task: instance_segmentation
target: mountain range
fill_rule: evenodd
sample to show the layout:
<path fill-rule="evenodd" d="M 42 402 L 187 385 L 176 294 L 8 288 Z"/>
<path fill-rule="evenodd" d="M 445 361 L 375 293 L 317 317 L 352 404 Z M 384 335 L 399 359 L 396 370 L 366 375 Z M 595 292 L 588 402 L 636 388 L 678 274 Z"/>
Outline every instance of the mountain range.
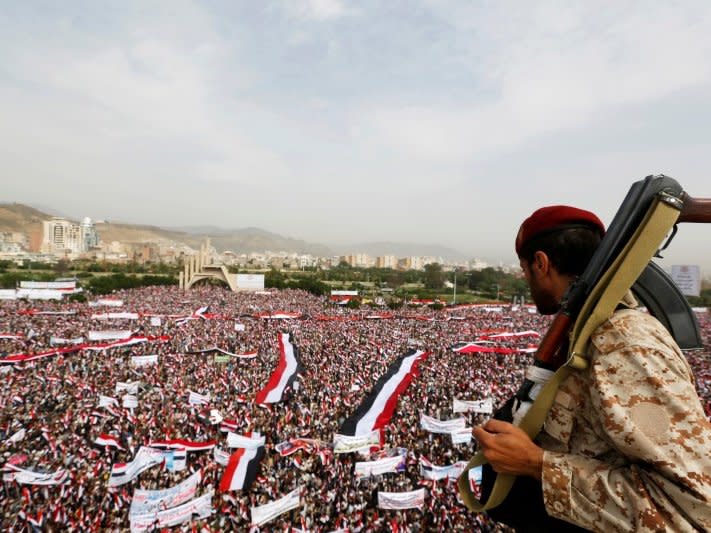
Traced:
<path fill-rule="evenodd" d="M 367 242 L 352 244 L 326 245 L 288 237 L 253 227 L 229 229 L 212 226 L 195 226 L 175 228 L 167 228 L 151 225 L 139 225 L 122 222 L 98 221 L 95 225 L 102 242 L 147 242 L 170 241 L 184 244 L 197 249 L 207 236 L 213 245 L 219 252 L 230 250 L 237 253 L 262 252 L 268 250 L 275 252 L 281 251 L 325 257 L 358 253 L 364 253 L 372 256 L 393 255 L 397 257 L 418 256 L 430 256 L 459 261 L 467 259 L 464 255 L 456 250 L 435 244 L 400 243 L 392 242 Z M 32 231 L 37 231 L 42 220 L 50 219 L 56 211 L 50 208 L 39 209 L 19 203 L 0 203 L 0 232 L 19 232 L 28 234 Z M 68 220 L 79 220 L 68 216 Z"/>

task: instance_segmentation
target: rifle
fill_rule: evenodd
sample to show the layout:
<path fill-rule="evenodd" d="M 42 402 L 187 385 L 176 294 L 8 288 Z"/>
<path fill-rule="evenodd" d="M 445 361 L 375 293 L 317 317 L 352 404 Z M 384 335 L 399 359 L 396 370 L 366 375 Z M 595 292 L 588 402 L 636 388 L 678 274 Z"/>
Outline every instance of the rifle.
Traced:
<path fill-rule="evenodd" d="M 568 354 L 559 350 L 588 297 L 592 288 L 609 268 L 630 240 L 654 201 L 659 200 L 679 209 L 679 215 L 676 222 L 711 223 L 711 199 L 700 199 L 689 196 L 674 179 L 661 175 L 647 177 L 643 180 L 634 183 L 610 225 L 597 250 L 583 274 L 571 285 L 562 300 L 560 309 L 540 344 L 536 353 L 535 360 L 541 365 L 554 370 L 566 362 Z M 663 271 L 655 265 L 646 269 L 638 290 L 643 303 L 650 300 L 656 283 L 666 283 L 668 278 L 662 276 Z M 700 347 L 701 343 L 697 332 L 695 341 L 683 340 L 684 347 Z M 675 224 L 672 234 L 660 251 L 667 248 L 677 231 Z M 659 314 L 666 311 L 665 307 L 652 305 Z M 662 323 L 669 323 L 673 318 L 662 315 Z M 647 278 L 655 277 L 660 278 L 654 281 Z"/>
<path fill-rule="evenodd" d="M 689 196 L 674 179 L 663 175 L 648 176 L 632 185 L 586 269 L 568 289 L 562 299 L 560 307 L 536 352 L 534 365 L 556 372 L 519 425 L 532 439 L 538 435 L 559 385 L 573 370 L 586 368 L 585 346 L 591 332 L 611 315 L 624 293 L 631 288 L 650 312 L 662 322 L 682 348 L 695 348 L 701 346 L 698 324 L 686 300 L 666 274 L 650 260 L 669 245 L 676 233 L 678 222 L 711 223 L 711 199 L 700 199 Z M 485 465 L 485 459 L 479 453 L 469 463 L 458 481 L 459 491 L 468 508 L 478 512 L 493 509 L 503 502 L 516 481 L 515 493 L 529 494 L 532 480 L 507 476 L 496 476 L 490 468 L 485 468 L 482 486 L 482 503 L 475 500 L 469 488 L 468 471 L 472 466 Z M 494 417 L 511 422 L 511 407 L 516 399 L 528 399 L 533 383 L 526 379 L 518 391 Z M 670 229 L 672 233 L 659 248 Z M 542 497 L 534 504 L 542 506 Z M 510 507 L 520 514 L 523 509 Z"/>

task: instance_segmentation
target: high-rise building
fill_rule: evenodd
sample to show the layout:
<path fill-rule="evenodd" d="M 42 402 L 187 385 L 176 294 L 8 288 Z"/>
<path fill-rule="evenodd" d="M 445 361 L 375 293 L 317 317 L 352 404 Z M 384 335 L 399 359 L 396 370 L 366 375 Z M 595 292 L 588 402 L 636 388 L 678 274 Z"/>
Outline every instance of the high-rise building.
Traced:
<path fill-rule="evenodd" d="M 368 254 L 359 253 L 345 256 L 344 259 L 351 267 L 356 267 L 367 268 L 372 267 L 374 263 L 372 259 Z"/>
<path fill-rule="evenodd" d="M 85 217 L 82 221 L 81 225 L 82 247 L 82 253 L 99 246 L 99 235 L 90 217 Z"/>
<path fill-rule="evenodd" d="M 405 270 L 424 270 L 424 263 L 422 258 L 418 256 L 412 256 L 401 259 L 399 263 L 401 268 Z"/>
<path fill-rule="evenodd" d="M 55 217 L 50 220 L 43 222 L 43 236 L 41 250 L 46 253 L 63 254 L 69 253 L 74 254 L 79 254 L 97 246 L 99 242 L 99 236 L 90 218 L 84 218 L 81 225 L 60 217 Z"/>
<path fill-rule="evenodd" d="M 384 256 L 378 256 L 376 259 L 376 268 L 385 268 L 396 269 L 398 265 L 398 260 L 395 256 L 389 255 Z"/>

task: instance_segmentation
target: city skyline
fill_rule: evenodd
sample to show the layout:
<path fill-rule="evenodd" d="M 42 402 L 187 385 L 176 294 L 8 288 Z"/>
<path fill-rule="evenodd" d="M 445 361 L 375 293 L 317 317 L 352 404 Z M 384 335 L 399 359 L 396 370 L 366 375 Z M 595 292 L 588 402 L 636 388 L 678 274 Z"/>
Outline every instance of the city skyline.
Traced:
<path fill-rule="evenodd" d="M 173 227 L 213 225 L 227 229 L 252 227 L 328 246 L 378 241 L 438 243 L 470 256 L 514 262 L 513 240 L 521 220 L 541 205 L 565 203 L 593 210 L 608 224 L 631 184 L 649 174 L 665 173 L 677 179 L 692 196 L 711 197 L 707 168 L 711 144 L 711 31 L 711 6 L 704 2 L 610 5 L 534 3 L 481 6 L 459 1 L 390 3 L 315 0 L 299 2 L 136 3 L 49 5 L 28 2 L 9 4 L 1 15 L 0 75 L 0 150 L 5 166 L 2 200 L 50 207 L 71 216 Z M 663 264 L 700 264 L 706 276 L 711 269 L 707 227 L 682 226 Z"/>

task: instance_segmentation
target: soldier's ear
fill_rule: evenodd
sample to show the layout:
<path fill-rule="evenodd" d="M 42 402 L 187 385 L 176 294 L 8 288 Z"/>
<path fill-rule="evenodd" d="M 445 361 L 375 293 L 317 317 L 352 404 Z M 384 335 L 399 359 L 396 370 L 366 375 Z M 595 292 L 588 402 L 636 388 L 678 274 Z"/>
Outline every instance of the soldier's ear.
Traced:
<path fill-rule="evenodd" d="M 531 267 L 538 271 L 542 275 L 548 275 L 551 264 L 550 266 L 550 261 L 546 253 L 539 250 L 534 253 L 534 255 Z"/>

